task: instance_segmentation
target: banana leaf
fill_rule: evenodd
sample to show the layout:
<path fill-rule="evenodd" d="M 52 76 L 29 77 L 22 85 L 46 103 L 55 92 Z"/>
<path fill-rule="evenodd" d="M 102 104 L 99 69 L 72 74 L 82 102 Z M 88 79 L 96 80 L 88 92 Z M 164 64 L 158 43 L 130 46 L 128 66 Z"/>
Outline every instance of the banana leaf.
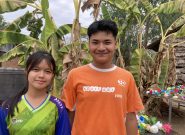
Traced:
<path fill-rule="evenodd" d="M 11 12 L 15 11 L 19 9 L 23 9 L 27 7 L 27 3 L 34 3 L 35 0 L 0 0 L 0 14 L 7 12 Z"/>
<path fill-rule="evenodd" d="M 154 63 L 154 58 L 156 54 L 155 52 L 147 49 L 136 49 L 132 55 L 132 56 L 129 68 L 128 68 L 131 72 L 133 75 L 135 79 L 137 86 L 139 86 L 139 82 L 142 81 L 141 78 L 145 80 L 146 82 L 150 82 L 150 72 L 152 67 Z"/>
<path fill-rule="evenodd" d="M 107 9 L 106 5 L 104 4 L 103 3 L 101 7 L 102 11 L 102 14 L 104 19 L 111 19 L 111 15 L 110 15 L 108 10 Z"/>
<path fill-rule="evenodd" d="M 66 35 L 71 33 L 72 31 L 72 24 L 66 24 L 61 26 L 57 29 L 56 33 L 62 38 Z M 81 27 L 80 32 L 81 36 L 86 36 L 87 34 L 87 28 Z"/>
<path fill-rule="evenodd" d="M 42 9 L 42 13 L 45 20 L 45 25 L 43 30 L 41 34 L 41 39 L 44 44 L 47 44 L 49 37 L 54 33 L 55 33 L 57 28 L 56 27 L 49 13 L 49 4 L 48 0 L 43 0 L 41 1 Z"/>
<path fill-rule="evenodd" d="M 4 54 L 0 57 L 0 61 L 3 62 L 8 60 L 18 55 L 25 54 L 26 50 L 28 50 L 30 48 L 37 50 L 47 50 L 47 46 L 46 46 L 40 41 L 29 36 L 24 35 L 19 33 L 8 31 L 0 31 L 0 47 L 3 46 L 8 45 L 6 44 L 11 44 L 16 45 L 15 47 L 8 52 Z"/>
<path fill-rule="evenodd" d="M 140 77 L 141 63 L 141 59 L 143 55 L 143 50 L 139 49 L 136 49 L 132 55 L 131 62 L 130 63 L 129 70 L 133 75 L 135 79 L 137 86 L 138 86 L 140 81 Z"/>
<path fill-rule="evenodd" d="M 4 54 L 0 56 L 0 62 L 4 62 L 9 60 L 19 55 L 24 55 L 24 54 L 27 49 L 26 47 L 20 45 L 18 46 L 17 46 L 12 49 Z"/>
<path fill-rule="evenodd" d="M 126 11 L 130 12 L 131 11 L 135 14 L 141 14 L 140 11 L 137 6 L 137 2 L 134 0 L 122 1 L 124 0 L 108 0 L 109 3 L 124 11 Z"/>
<path fill-rule="evenodd" d="M 169 59 L 166 55 L 166 57 L 164 57 L 161 64 L 161 69 L 157 72 L 159 72 L 159 82 L 158 80 L 159 86 L 160 88 L 164 88 L 165 86 L 166 81 L 168 72 L 169 64 Z"/>
<path fill-rule="evenodd" d="M 161 4 L 153 10 L 156 12 L 157 13 L 171 14 L 174 13 L 185 13 L 185 0 L 174 0 L 176 1 L 171 1 Z"/>
<path fill-rule="evenodd" d="M 29 43 L 34 43 L 34 42 L 41 46 L 45 48 L 42 42 L 36 39 L 26 35 L 15 32 L 7 31 L 0 31 L 0 46 L 2 46 L 6 44 L 21 44 L 29 41 Z"/>
<path fill-rule="evenodd" d="M 183 25 L 180 30 L 175 33 L 175 37 L 178 38 L 184 37 L 185 35 L 185 25 Z"/>
<path fill-rule="evenodd" d="M 140 0 L 141 2 L 144 6 L 144 7 L 147 11 L 151 11 L 153 9 L 153 5 L 147 0 Z"/>
<path fill-rule="evenodd" d="M 32 13 L 26 12 L 24 15 L 18 18 L 11 23 L 7 26 L 6 27 L 4 30 L 9 31 L 13 31 L 20 32 L 23 27 L 24 29 L 27 25 L 28 20 L 32 17 Z"/>
<path fill-rule="evenodd" d="M 183 32 L 184 29 L 185 28 L 180 26 L 183 26 L 185 23 L 185 14 L 181 16 L 176 20 L 175 20 L 167 30 L 166 33 L 170 31 L 171 30 L 176 29 L 174 28 L 180 27 L 181 27 L 181 28 L 180 30 L 175 33 L 179 33 L 175 36 L 179 37 L 178 36 L 182 35 L 183 37 L 184 33 L 183 35 L 184 31 Z"/>

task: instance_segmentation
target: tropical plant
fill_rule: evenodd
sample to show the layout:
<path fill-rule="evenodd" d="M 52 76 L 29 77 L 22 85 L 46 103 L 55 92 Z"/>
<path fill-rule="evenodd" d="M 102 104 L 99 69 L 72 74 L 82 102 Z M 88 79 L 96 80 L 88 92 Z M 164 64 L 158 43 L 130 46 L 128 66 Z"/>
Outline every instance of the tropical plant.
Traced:
<path fill-rule="evenodd" d="M 63 68 L 64 66 L 62 73 L 62 80 L 64 80 L 66 79 L 68 74 L 71 69 L 77 67 L 81 65 L 83 65 L 84 60 L 87 60 L 88 62 L 89 57 L 88 59 L 87 47 L 87 43 L 81 41 L 80 31 L 83 31 L 84 33 L 84 35 L 86 35 L 86 31 L 85 29 L 81 27 L 79 20 L 80 13 L 81 1 L 82 0 L 74 0 L 75 13 L 75 17 L 73 22 L 71 34 L 71 41 L 70 46 L 69 44 L 67 48 L 66 45 L 62 50 L 64 53 Z M 89 5 L 86 3 L 84 3 L 84 5 Z"/>
<path fill-rule="evenodd" d="M 2 15 L 0 15 L 0 30 L 4 29 L 4 28 L 7 24 L 4 19 Z"/>

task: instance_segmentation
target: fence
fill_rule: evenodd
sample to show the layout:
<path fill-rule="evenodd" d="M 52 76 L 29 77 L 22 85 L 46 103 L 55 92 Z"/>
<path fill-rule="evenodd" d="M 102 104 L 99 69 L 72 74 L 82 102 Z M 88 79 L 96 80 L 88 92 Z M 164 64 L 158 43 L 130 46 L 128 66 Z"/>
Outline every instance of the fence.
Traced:
<path fill-rule="evenodd" d="M 5 68 L 0 68 L 0 102 L 2 102 L 2 101 L 7 99 L 8 98 L 13 96 L 24 87 L 26 81 L 24 80 L 26 80 L 25 76 L 24 71 L 23 69 Z"/>

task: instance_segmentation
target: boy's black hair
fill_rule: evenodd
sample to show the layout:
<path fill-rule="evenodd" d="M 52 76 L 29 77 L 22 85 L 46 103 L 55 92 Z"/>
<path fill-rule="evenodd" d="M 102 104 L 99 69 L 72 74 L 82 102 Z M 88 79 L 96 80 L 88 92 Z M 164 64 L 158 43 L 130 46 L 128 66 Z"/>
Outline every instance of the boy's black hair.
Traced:
<path fill-rule="evenodd" d="M 28 76 L 29 72 L 43 60 L 46 60 L 48 64 L 49 65 L 50 65 L 53 72 L 55 75 L 56 66 L 55 61 L 51 54 L 45 51 L 38 51 L 30 55 L 28 59 L 27 60 L 25 70 L 27 74 L 27 78 L 28 78 Z M 2 106 L 4 109 L 8 109 L 8 117 L 13 116 L 14 116 L 14 112 L 15 108 L 16 108 L 18 112 L 17 104 L 20 100 L 21 96 L 25 94 L 28 90 L 28 81 L 27 79 L 26 83 L 25 87 L 18 93 L 13 97 L 6 100 L 2 105 Z"/>
<path fill-rule="evenodd" d="M 118 31 L 118 30 L 117 26 L 115 22 L 110 20 L 101 20 L 99 21 L 93 22 L 88 28 L 87 33 L 89 38 L 89 40 L 91 36 L 96 33 L 101 31 L 105 32 L 112 33 L 112 34 L 114 37 L 116 39 Z"/>

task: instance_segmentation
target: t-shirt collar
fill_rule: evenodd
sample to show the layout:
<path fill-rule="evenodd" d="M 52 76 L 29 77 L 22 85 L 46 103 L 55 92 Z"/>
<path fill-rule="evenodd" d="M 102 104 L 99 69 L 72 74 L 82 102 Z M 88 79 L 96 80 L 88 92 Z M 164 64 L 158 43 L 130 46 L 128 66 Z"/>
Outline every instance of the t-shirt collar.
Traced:
<path fill-rule="evenodd" d="M 116 69 L 118 67 L 115 65 L 113 65 L 113 67 L 105 69 L 98 68 L 96 67 L 91 63 L 87 64 L 93 69 L 97 71 L 104 72 L 110 72 Z"/>

